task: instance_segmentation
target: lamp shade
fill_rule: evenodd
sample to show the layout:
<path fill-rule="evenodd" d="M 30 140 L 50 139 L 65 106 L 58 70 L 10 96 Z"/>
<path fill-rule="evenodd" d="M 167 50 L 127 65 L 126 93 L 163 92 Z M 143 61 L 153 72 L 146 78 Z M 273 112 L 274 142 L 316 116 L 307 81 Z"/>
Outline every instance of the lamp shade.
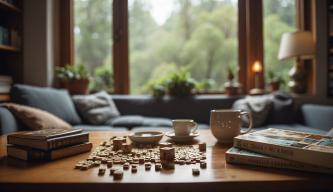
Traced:
<path fill-rule="evenodd" d="M 315 45 L 313 40 L 312 33 L 307 31 L 300 31 L 302 32 L 297 32 L 285 33 L 282 35 L 280 47 L 278 57 L 279 60 L 288 59 L 286 58 L 298 57 L 305 58 L 314 55 L 315 51 Z"/>

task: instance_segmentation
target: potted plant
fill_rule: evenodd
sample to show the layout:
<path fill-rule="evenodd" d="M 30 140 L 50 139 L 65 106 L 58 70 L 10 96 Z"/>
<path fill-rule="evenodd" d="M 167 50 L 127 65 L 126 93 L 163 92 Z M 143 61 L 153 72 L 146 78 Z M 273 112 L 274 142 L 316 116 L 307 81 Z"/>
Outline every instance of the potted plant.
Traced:
<path fill-rule="evenodd" d="M 90 75 L 85 65 L 81 64 L 79 65 L 67 65 L 63 67 L 60 67 L 56 68 L 56 76 L 58 79 L 61 87 L 68 89 L 68 90 L 72 95 L 79 94 L 88 94 L 89 90 Z"/>
<path fill-rule="evenodd" d="M 226 94 L 226 95 L 231 96 L 238 95 L 239 93 L 240 85 L 239 83 L 234 81 L 234 73 L 231 67 L 228 67 L 228 77 L 227 75 L 228 80 L 224 85 L 225 90 Z"/>
<path fill-rule="evenodd" d="M 197 82 L 195 88 L 197 92 L 197 93 L 208 94 L 212 93 L 216 94 L 213 92 L 211 92 L 211 89 L 215 86 L 216 82 L 212 79 L 207 79 L 205 80 L 204 80 Z"/>
<path fill-rule="evenodd" d="M 284 82 L 282 78 L 274 73 L 271 69 L 268 73 L 268 77 L 269 79 L 268 84 L 269 82 L 269 88 L 271 92 L 278 91 L 280 88 L 281 83 L 283 83 Z"/>
<path fill-rule="evenodd" d="M 191 78 L 189 71 L 185 68 L 181 68 L 179 71 L 172 73 L 170 79 L 169 78 L 166 82 L 166 85 L 168 92 L 170 96 L 180 97 L 184 97 L 192 95 L 194 89 L 196 84 L 196 82 L 195 80 Z"/>

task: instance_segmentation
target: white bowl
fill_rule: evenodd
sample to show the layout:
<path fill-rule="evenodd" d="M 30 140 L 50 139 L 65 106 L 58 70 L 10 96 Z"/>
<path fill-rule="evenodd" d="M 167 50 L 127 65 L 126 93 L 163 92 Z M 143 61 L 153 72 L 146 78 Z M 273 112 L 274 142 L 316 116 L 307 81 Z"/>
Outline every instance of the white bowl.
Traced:
<path fill-rule="evenodd" d="M 158 143 L 162 138 L 164 134 L 163 132 L 155 131 L 137 131 L 139 132 L 134 132 L 132 133 L 128 136 L 133 142 L 138 143 L 147 144 L 151 144 Z"/>

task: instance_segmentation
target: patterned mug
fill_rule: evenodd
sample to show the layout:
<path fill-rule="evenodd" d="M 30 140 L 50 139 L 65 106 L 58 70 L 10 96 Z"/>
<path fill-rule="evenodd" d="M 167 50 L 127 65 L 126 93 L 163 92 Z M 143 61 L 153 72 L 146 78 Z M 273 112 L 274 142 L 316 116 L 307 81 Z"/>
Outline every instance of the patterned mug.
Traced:
<path fill-rule="evenodd" d="M 251 113 L 245 112 L 246 111 L 234 110 L 211 110 L 210 119 L 210 127 L 213 134 L 217 139 L 219 143 L 232 143 L 234 137 L 240 135 L 238 134 L 243 134 L 247 133 L 251 130 L 252 126 L 252 118 Z M 241 131 L 241 116 L 243 115 L 247 115 L 249 119 L 249 127 L 246 131 Z"/>

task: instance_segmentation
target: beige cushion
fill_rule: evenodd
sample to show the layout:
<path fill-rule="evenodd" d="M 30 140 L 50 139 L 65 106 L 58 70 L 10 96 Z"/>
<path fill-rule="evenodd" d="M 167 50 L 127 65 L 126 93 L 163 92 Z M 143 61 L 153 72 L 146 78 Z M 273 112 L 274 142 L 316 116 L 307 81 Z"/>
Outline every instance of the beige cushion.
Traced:
<path fill-rule="evenodd" d="M 71 128 L 71 125 L 70 125 L 64 121 L 50 113 L 46 112 L 46 111 L 31 107 L 16 104 L 10 103 L 6 103 L 2 105 L 7 108 L 10 111 L 25 125 L 30 129 L 33 130 L 47 129 L 58 128 Z"/>

